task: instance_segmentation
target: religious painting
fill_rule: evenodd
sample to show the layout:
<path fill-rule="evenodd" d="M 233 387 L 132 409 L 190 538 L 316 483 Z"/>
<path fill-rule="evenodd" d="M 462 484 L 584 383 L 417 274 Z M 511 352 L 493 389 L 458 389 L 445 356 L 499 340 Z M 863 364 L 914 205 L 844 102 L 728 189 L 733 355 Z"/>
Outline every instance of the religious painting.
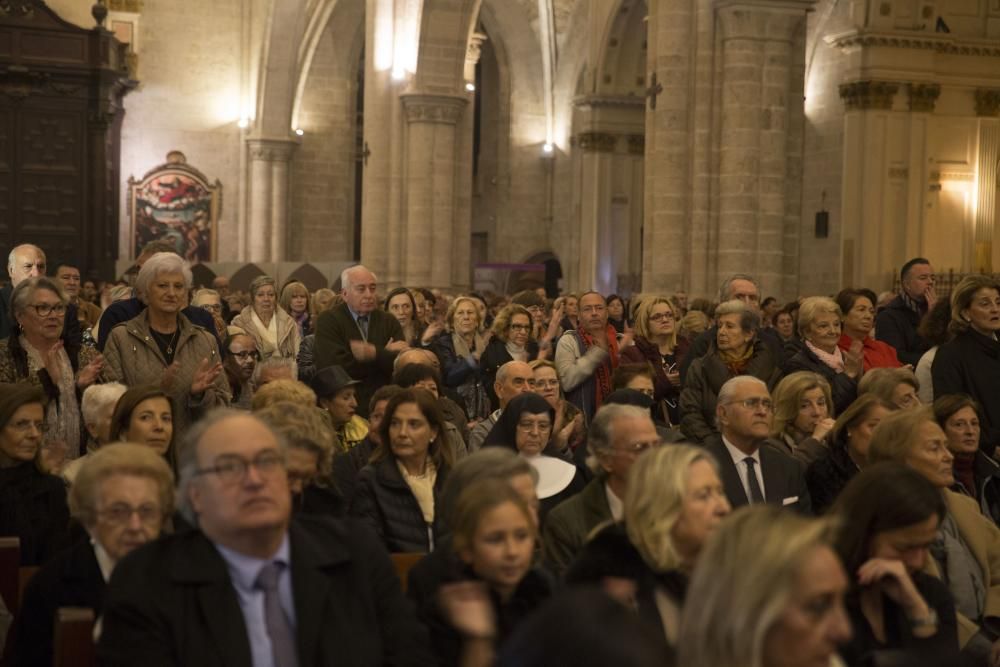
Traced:
<path fill-rule="evenodd" d="M 137 257 L 143 246 L 152 241 L 165 240 L 173 245 L 177 253 L 192 263 L 213 261 L 216 255 L 217 225 L 221 208 L 222 186 L 218 180 L 211 184 L 203 173 L 188 164 L 184 153 L 173 151 L 167 155 L 167 162 L 147 172 L 141 180 L 129 179 L 129 205 L 132 234 L 132 257 Z"/>

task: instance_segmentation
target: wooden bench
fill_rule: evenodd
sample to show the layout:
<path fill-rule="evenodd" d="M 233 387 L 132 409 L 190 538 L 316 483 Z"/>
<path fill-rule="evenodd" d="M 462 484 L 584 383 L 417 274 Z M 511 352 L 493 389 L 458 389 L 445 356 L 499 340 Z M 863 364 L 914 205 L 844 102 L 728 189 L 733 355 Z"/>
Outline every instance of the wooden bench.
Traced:
<path fill-rule="evenodd" d="M 19 579 L 20 557 L 20 540 L 16 537 L 0 537 L 0 597 L 13 615 L 19 607 L 20 593 L 21 589 Z"/>
<path fill-rule="evenodd" d="M 93 610 L 88 608 L 62 607 L 57 610 L 54 633 L 54 652 L 53 667 L 92 667 L 96 666 L 95 648 L 93 640 L 93 633 L 95 621 Z"/>
<path fill-rule="evenodd" d="M 403 591 L 405 594 L 408 584 L 408 575 L 411 569 L 422 559 L 427 555 L 424 553 L 392 553 L 391 557 L 396 573 L 400 580 Z"/>

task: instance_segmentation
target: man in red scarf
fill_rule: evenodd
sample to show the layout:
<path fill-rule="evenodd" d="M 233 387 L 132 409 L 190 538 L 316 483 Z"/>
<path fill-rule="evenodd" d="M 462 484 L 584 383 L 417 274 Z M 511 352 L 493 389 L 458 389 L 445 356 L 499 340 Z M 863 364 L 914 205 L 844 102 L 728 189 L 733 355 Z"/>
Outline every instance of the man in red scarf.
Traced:
<path fill-rule="evenodd" d="M 608 312 L 604 297 L 595 291 L 583 293 L 579 300 L 579 329 L 568 331 L 560 338 L 556 349 L 555 360 L 561 385 L 567 399 L 583 411 L 588 421 L 602 404 L 604 399 L 612 390 L 612 373 L 619 364 L 619 350 L 632 344 L 632 332 L 627 333 L 619 340 L 613 326 L 608 323 Z"/>

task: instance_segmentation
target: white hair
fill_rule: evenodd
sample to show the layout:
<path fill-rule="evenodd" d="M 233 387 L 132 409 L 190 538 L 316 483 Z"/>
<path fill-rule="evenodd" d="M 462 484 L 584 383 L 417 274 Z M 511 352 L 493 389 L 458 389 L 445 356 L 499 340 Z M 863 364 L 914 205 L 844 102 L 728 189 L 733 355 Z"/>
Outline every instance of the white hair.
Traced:
<path fill-rule="evenodd" d="M 80 409 L 85 424 L 94 424 L 98 422 L 102 412 L 115 405 L 127 389 L 126 385 L 116 382 L 109 383 L 92 385 L 83 392 Z"/>
<path fill-rule="evenodd" d="M 16 258 L 18 251 L 27 248 L 32 248 L 46 260 L 46 256 L 43 250 L 39 247 L 33 244 L 21 244 L 14 247 L 10 252 L 8 256 L 8 272 L 16 265 Z"/>
<path fill-rule="evenodd" d="M 748 375 L 738 375 L 725 382 L 720 389 L 717 398 L 716 407 L 731 403 L 740 386 L 746 384 L 755 384 L 761 386 L 770 396 L 770 393 L 765 382 L 754 376 Z M 721 425 L 719 422 L 718 413 L 715 419 L 717 428 L 721 429 Z"/>
<path fill-rule="evenodd" d="M 278 368 L 285 368 L 289 369 L 293 380 L 298 378 L 298 368 L 296 360 L 290 357 L 281 357 L 273 356 L 265 360 L 258 362 L 254 370 L 252 380 L 256 385 L 265 371 Z"/>
<path fill-rule="evenodd" d="M 155 254 L 144 263 L 135 280 L 135 290 L 138 296 L 144 301 L 151 283 L 160 275 L 170 273 L 181 273 L 184 280 L 185 288 L 189 289 L 193 283 L 193 278 L 189 263 L 173 252 L 160 252 Z"/>
<path fill-rule="evenodd" d="M 347 268 L 342 271 L 340 276 L 342 289 L 349 289 L 351 285 L 350 278 L 350 273 L 359 270 L 364 270 L 372 274 L 373 278 L 377 281 L 375 274 L 368 269 L 364 265 L 358 264 Z"/>

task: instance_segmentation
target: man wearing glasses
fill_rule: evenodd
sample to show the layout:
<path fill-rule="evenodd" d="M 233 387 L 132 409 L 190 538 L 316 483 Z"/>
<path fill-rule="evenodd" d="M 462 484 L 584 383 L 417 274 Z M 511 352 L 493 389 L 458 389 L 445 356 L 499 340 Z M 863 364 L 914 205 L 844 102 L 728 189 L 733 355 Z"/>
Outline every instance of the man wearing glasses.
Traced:
<path fill-rule="evenodd" d="M 373 534 L 359 524 L 323 517 L 291 516 L 291 499 L 285 462 L 285 443 L 257 417 L 240 412 L 220 409 L 189 430 L 180 454 L 179 509 L 197 528 L 174 534 L 138 549 L 118 565 L 109 584 L 97 662 L 112 666 L 159 665 L 272 665 L 280 667 L 315 665 L 395 665 L 426 664 L 428 639 L 405 600 L 390 559 Z"/>
<path fill-rule="evenodd" d="M 245 334 L 235 334 L 226 339 L 225 348 L 228 353 L 223 361 L 223 365 L 232 393 L 232 400 L 231 405 L 235 408 L 250 410 L 252 405 L 253 389 L 252 379 L 260 356 L 253 338 Z"/>
<path fill-rule="evenodd" d="M 765 442 L 770 432 L 773 418 L 773 403 L 765 383 L 755 377 L 743 375 L 732 378 L 723 385 L 718 395 L 716 417 L 720 433 L 708 437 L 703 446 L 716 457 L 727 497 L 734 508 L 748 504 L 769 503 L 794 508 L 805 514 L 811 513 L 811 502 L 800 463 Z"/>
<path fill-rule="evenodd" d="M 608 404 L 597 411 L 588 431 L 587 448 L 593 460 L 592 467 L 597 474 L 580 493 L 566 500 L 551 510 L 545 521 L 543 547 L 545 560 L 553 572 L 561 577 L 577 554 L 581 551 L 595 527 L 612 520 L 621 521 L 623 517 L 623 502 L 629 470 L 639 455 L 648 449 L 660 445 L 661 441 L 648 409 L 630 405 Z"/>

